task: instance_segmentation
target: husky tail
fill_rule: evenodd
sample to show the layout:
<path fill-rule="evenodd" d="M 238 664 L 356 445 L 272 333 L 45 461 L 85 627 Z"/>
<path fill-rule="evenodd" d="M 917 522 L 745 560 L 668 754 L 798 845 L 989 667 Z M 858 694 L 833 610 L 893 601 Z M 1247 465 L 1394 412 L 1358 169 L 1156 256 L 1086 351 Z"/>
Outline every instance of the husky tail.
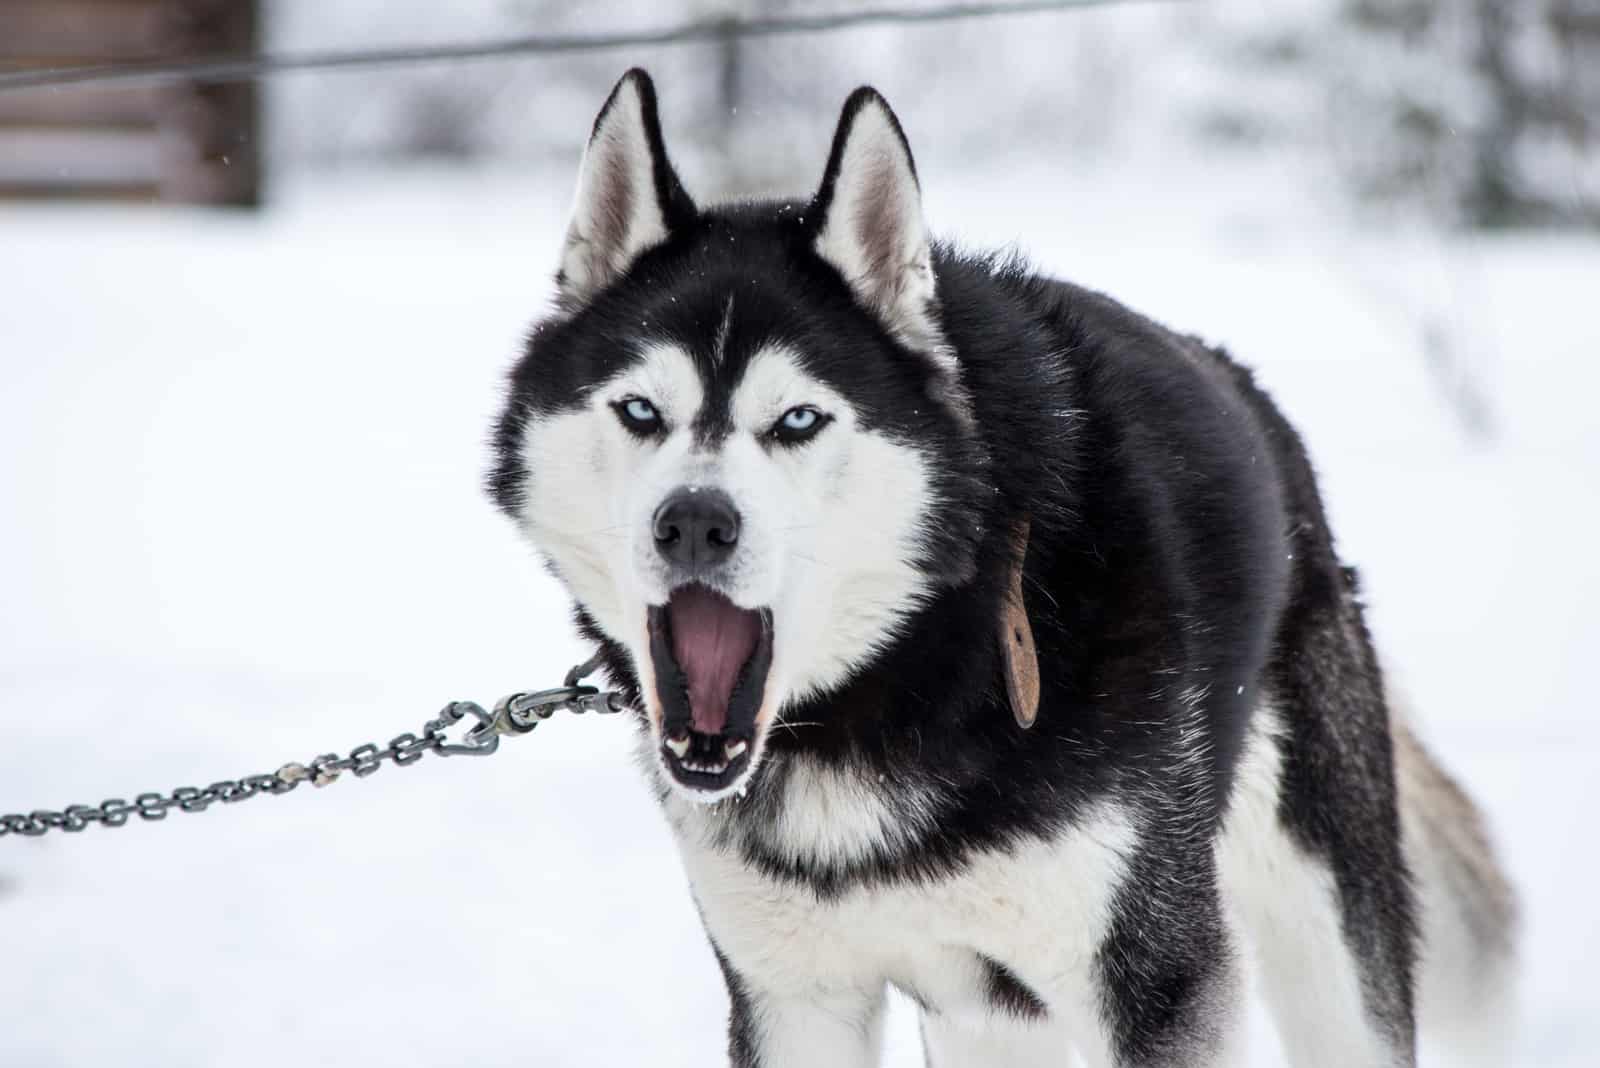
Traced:
<path fill-rule="evenodd" d="M 1519 921 L 1515 892 L 1492 850 L 1480 813 L 1461 787 L 1438 765 L 1398 715 L 1391 718 L 1403 846 L 1414 883 L 1420 918 L 1421 943 L 1419 957 L 1417 1011 L 1420 1032 L 1426 1042 L 1443 1044 L 1464 1063 L 1507 1063 L 1507 1044 L 1515 1018 L 1516 945 Z"/>

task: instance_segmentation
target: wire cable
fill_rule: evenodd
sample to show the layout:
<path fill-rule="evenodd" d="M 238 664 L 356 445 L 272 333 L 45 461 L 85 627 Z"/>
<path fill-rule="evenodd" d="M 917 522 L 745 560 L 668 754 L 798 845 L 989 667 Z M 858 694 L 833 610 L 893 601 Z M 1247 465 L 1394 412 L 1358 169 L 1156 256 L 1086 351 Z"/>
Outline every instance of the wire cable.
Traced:
<path fill-rule="evenodd" d="M 108 84 L 162 85 L 180 82 L 218 82 L 248 80 L 289 72 L 350 70 L 517 56 L 588 53 L 636 47 L 669 46 L 735 39 L 823 33 L 865 26 L 923 24 L 959 20 L 1032 14 L 1155 0 L 997 0 L 987 3 L 959 2 L 921 8 L 874 7 L 827 13 L 805 13 L 749 18 L 722 16 L 696 19 L 665 28 L 605 33 L 535 34 L 448 45 L 398 47 L 366 50 L 321 50 L 275 55 L 218 55 L 166 60 L 147 60 L 0 72 L 0 92 Z"/>

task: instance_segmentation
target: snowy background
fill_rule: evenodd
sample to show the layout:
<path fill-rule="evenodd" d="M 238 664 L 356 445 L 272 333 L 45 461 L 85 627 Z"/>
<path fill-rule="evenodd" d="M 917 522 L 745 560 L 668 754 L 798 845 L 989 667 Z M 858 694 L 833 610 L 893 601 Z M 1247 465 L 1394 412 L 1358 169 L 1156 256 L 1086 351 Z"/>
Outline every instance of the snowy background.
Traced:
<path fill-rule="evenodd" d="M 480 492 L 487 430 L 522 331 L 544 305 L 579 146 L 599 99 L 532 81 L 509 88 L 496 106 L 538 123 L 549 150 L 487 150 L 453 161 L 317 148 L 282 131 L 359 112 L 351 96 L 296 102 L 308 81 L 288 81 L 269 117 L 288 165 L 274 169 L 269 208 L 251 216 L 164 207 L 0 203 L 0 812 L 52 807 L 241 775 L 416 729 L 446 701 L 551 685 L 585 653 L 568 626 L 564 599 Z M 1483 803 L 1524 897 L 1528 921 L 1520 1064 L 1579 1067 L 1595 1064 L 1599 759 L 1592 663 L 1600 652 L 1600 321 L 1600 241 L 1578 230 L 1441 232 L 1429 211 L 1387 210 L 1381 224 L 1333 190 L 1325 157 L 1289 144 L 1241 154 L 1158 135 L 1155 119 L 1084 153 L 1018 127 L 977 146 L 953 135 L 952 90 L 923 94 L 889 36 L 867 34 L 782 106 L 813 117 L 784 132 L 797 193 L 815 181 L 838 100 L 868 77 L 887 89 L 918 151 L 932 226 L 974 244 L 1017 242 L 1044 268 L 1100 288 L 1169 323 L 1221 342 L 1254 367 L 1309 440 L 1346 558 L 1363 569 L 1376 638 L 1422 734 Z M 0 1064 L 11 1066 L 366 1064 L 598 1065 L 719 1063 L 725 999 L 663 823 L 630 763 L 624 721 L 563 718 L 487 760 L 454 759 L 120 830 L 0 842 Z M 670 144 L 710 89 L 680 52 L 615 58 L 657 66 Z M 689 142 L 680 154 L 692 190 L 730 183 L 718 152 Z M 920 1065 L 912 1015 L 896 1003 L 886 1063 Z M 1145 75 L 1128 115 L 1191 95 Z M 1141 10 L 1129 40 L 1183 30 Z M 1258 1017 L 1258 1065 L 1278 1063 L 1269 1027 Z M 411 74 L 356 78 L 368 100 Z M 1091 53 L 1059 20 L 1028 25 Z M 1093 97 L 1063 127 L 1093 132 Z"/>

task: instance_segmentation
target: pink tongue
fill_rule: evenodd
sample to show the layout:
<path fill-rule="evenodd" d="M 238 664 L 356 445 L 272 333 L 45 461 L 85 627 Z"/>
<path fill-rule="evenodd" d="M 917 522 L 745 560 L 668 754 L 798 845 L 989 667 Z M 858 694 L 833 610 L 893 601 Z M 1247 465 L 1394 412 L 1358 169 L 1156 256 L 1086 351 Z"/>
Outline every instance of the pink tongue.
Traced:
<path fill-rule="evenodd" d="M 687 681 L 694 730 L 707 734 L 720 734 L 726 726 L 732 694 L 740 671 L 755 651 L 762 630 L 759 613 L 739 608 L 725 597 L 702 586 L 690 585 L 673 592 L 669 605 L 674 656 Z"/>

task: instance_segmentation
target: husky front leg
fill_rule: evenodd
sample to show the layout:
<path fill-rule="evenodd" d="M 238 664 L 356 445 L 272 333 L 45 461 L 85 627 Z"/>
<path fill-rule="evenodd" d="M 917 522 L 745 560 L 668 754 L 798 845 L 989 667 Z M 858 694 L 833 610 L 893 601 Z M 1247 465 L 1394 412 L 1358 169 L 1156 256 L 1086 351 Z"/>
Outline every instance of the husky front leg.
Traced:
<path fill-rule="evenodd" d="M 874 991 L 820 991 L 805 996 L 779 995 L 758 989 L 745 979 L 720 951 L 716 954 L 725 978 L 730 1000 L 729 1053 L 731 1068 L 871 1068 L 879 1062 L 886 992 L 881 987 Z"/>
<path fill-rule="evenodd" d="M 1095 958 L 1092 978 L 1099 1026 L 1084 1036 L 1082 1051 L 1094 1068 L 1221 1068 L 1245 1063 L 1244 985 L 1221 904 L 1217 875 L 1209 847 L 1195 848 L 1195 837 L 1157 836 L 1142 843 L 1113 905 L 1111 922 Z"/>

